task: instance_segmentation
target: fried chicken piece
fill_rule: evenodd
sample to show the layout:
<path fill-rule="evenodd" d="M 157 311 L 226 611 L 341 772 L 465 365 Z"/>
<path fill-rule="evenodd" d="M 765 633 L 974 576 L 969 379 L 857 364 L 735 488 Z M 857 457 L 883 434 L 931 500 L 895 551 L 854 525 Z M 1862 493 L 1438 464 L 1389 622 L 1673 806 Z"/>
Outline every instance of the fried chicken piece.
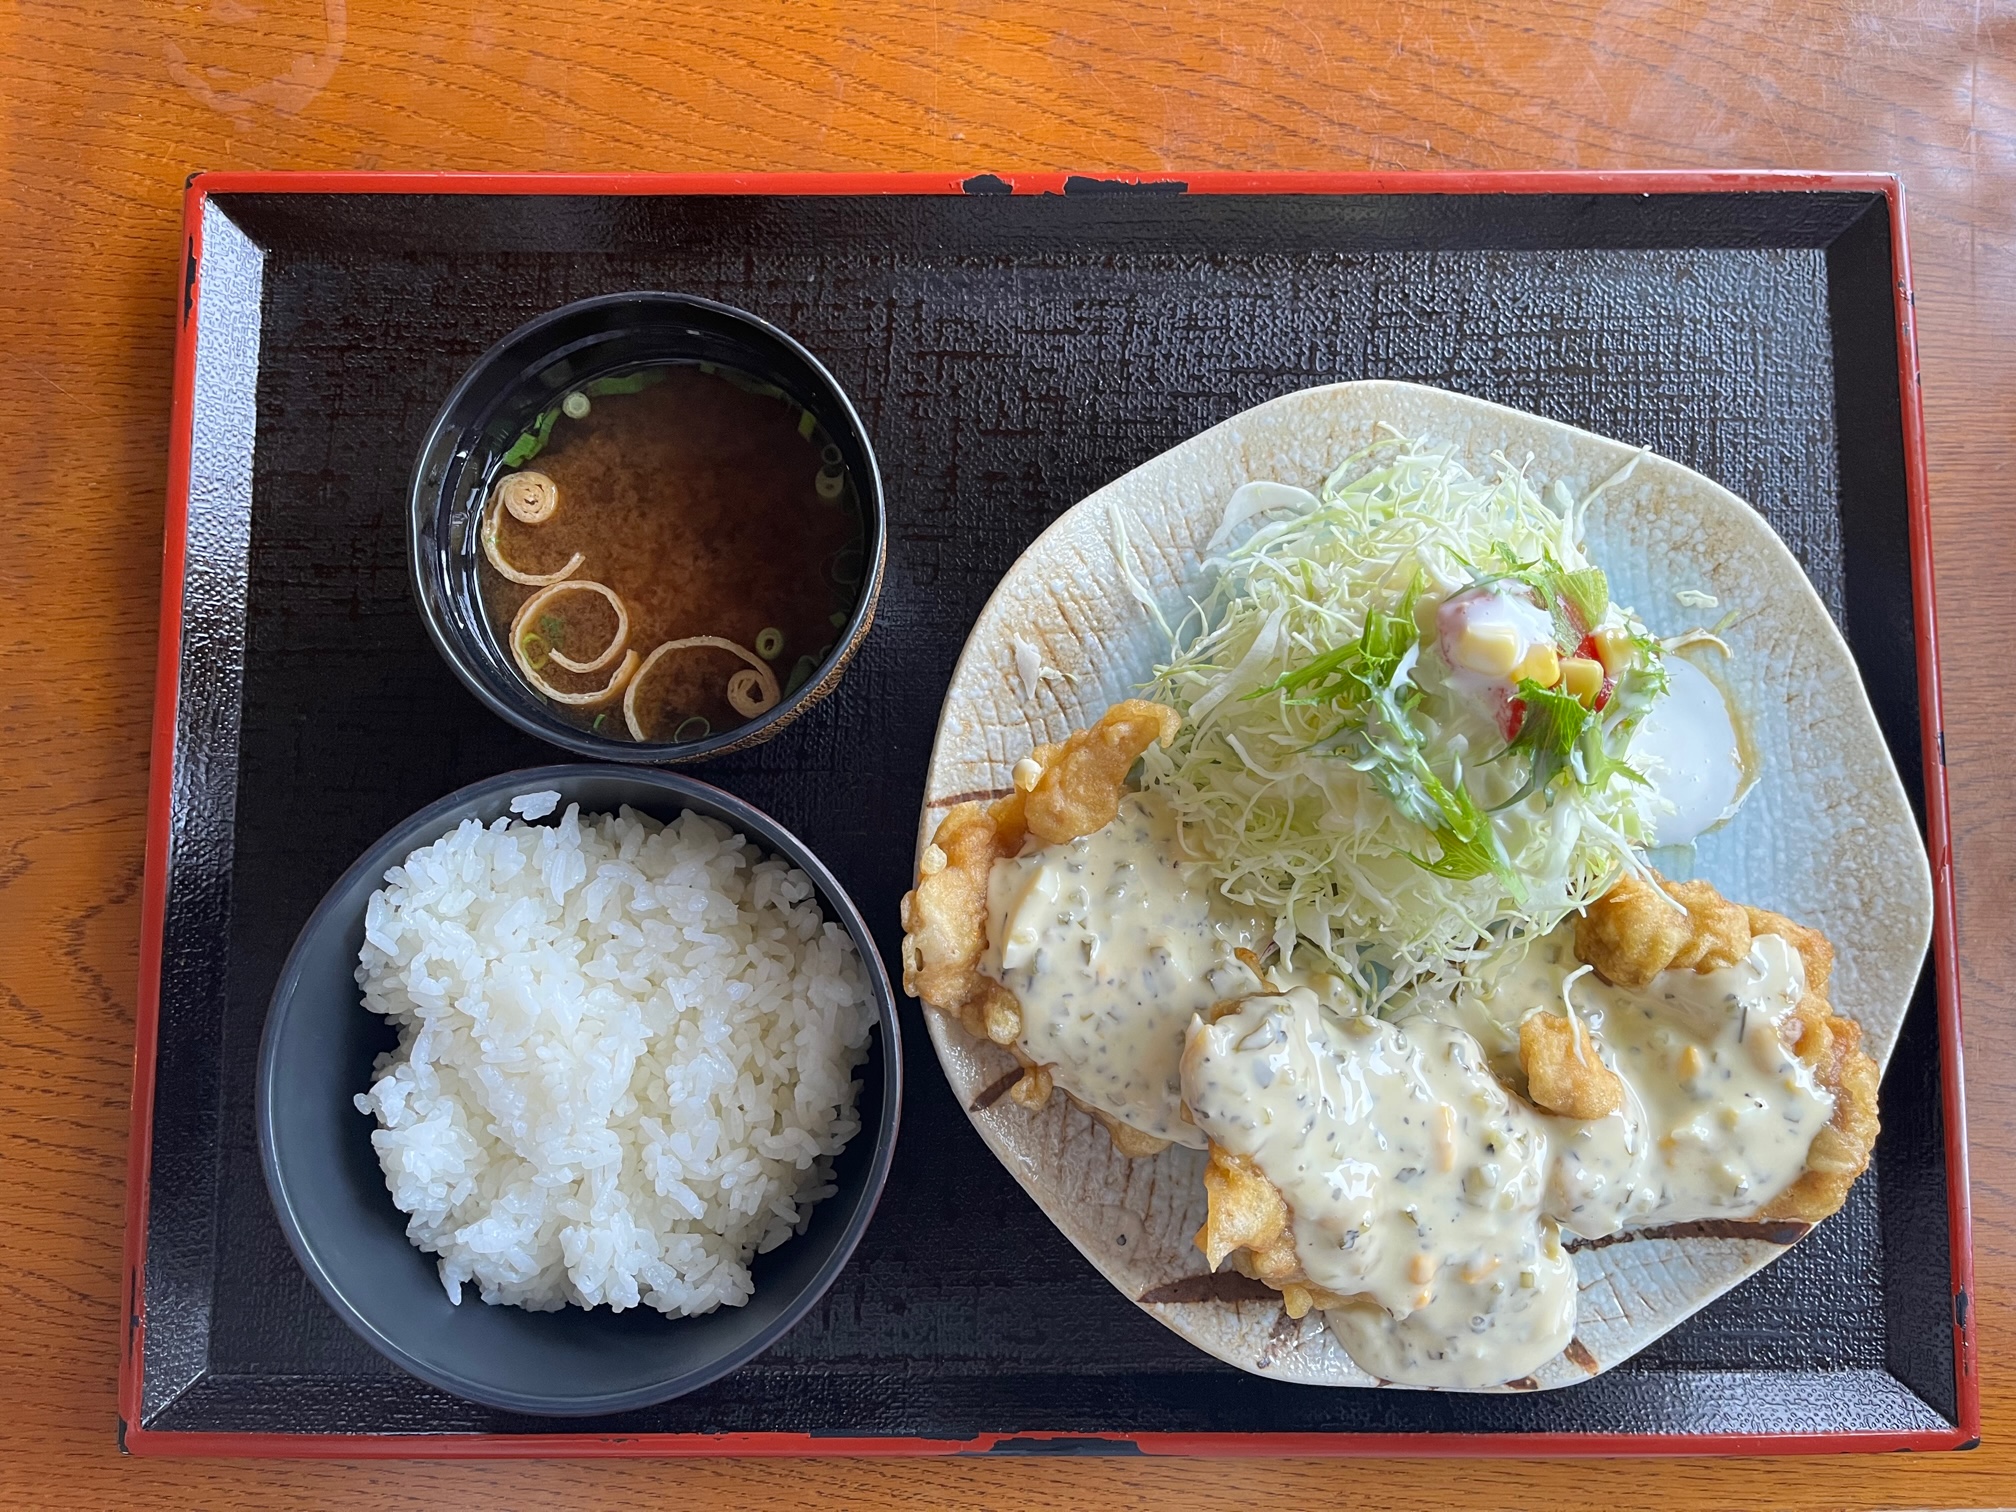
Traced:
<path fill-rule="evenodd" d="M 1817 1223 L 1840 1209 L 1858 1176 L 1866 1169 L 1880 1126 L 1877 1109 L 1880 1074 L 1874 1060 L 1861 1050 L 1860 1024 L 1832 1014 L 1822 1001 L 1816 1025 L 1811 1019 L 1795 1049 L 1815 1070 L 1817 1080 L 1835 1095 L 1835 1109 L 1829 1123 L 1816 1135 L 1808 1151 L 1805 1170 L 1795 1183 L 1761 1210 L 1759 1217 Z"/>
<path fill-rule="evenodd" d="M 1790 1049 L 1815 1070 L 1815 1079 L 1835 1096 L 1835 1109 L 1829 1124 L 1814 1137 L 1801 1178 L 1763 1209 L 1759 1217 L 1815 1223 L 1837 1211 L 1867 1165 L 1880 1127 L 1877 1108 L 1880 1074 L 1872 1058 L 1862 1051 L 1860 1023 L 1836 1014 L 1827 996 L 1834 950 L 1823 934 L 1764 909 L 1746 909 L 1752 933 L 1780 935 L 1798 951 L 1805 969 L 1807 993 L 1780 1027 Z"/>
<path fill-rule="evenodd" d="M 904 989 L 935 1009 L 961 1017 L 970 1031 L 987 1038 L 984 1003 L 974 1015 L 961 1012 L 982 993 L 985 980 L 978 968 L 987 943 L 988 878 L 995 860 L 1019 851 L 1023 836 L 1021 808 L 1025 797 L 1019 792 L 990 806 L 975 802 L 960 804 L 947 814 L 921 859 L 918 885 L 902 899 Z"/>
<path fill-rule="evenodd" d="M 995 861 L 1017 855 L 1030 833 L 1045 843 L 1064 843 L 1099 830 L 1117 815 L 1127 773 L 1151 743 L 1172 739 L 1181 723 L 1175 709 L 1142 700 L 1126 700 L 1112 707 L 1097 723 L 1056 745 L 1039 745 L 1014 769 L 1015 792 L 992 803 L 964 802 L 947 813 L 921 859 L 917 884 L 902 900 L 904 988 L 931 1008 L 957 1018 L 969 1033 L 1012 1050 L 1025 1072 L 1006 1095 L 1025 1108 L 1042 1109 L 1054 1091 L 1051 1068 L 1034 1063 L 1019 1048 L 1023 1012 L 1011 991 L 979 969 L 988 944 L 989 878 Z M 1131 1158 L 1158 1153 L 1168 1142 L 1130 1128 L 1098 1110 L 1088 1109 L 1109 1130 L 1116 1148 Z"/>
<path fill-rule="evenodd" d="M 1016 792 L 989 804 L 966 802 L 948 812 L 920 860 L 918 884 L 902 899 L 904 989 L 934 1009 L 957 1016 L 973 1034 L 1008 1045 L 1020 1036 L 1019 1006 L 1008 991 L 978 969 L 987 945 L 988 881 L 995 860 L 1016 856 L 1030 832 L 1046 843 L 1060 843 L 1094 832 L 1115 818 L 1127 772 L 1151 742 L 1172 738 L 1181 721 L 1173 709 L 1138 699 L 1115 704 L 1092 728 L 1074 733 L 1060 745 L 1040 745 L 1015 768 Z"/>
<path fill-rule="evenodd" d="M 1528 1014 L 1519 1027 L 1519 1058 L 1528 1080 L 1529 1099 L 1546 1110 L 1575 1120 L 1603 1118 L 1623 1107 L 1624 1089 L 1620 1076 L 1599 1059 L 1585 1023 L 1579 1018 L 1543 1010 Z"/>
<path fill-rule="evenodd" d="M 1194 1241 L 1215 1270 L 1234 1249 L 1250 1250 L 1262 1279 L 1277 1269 L 1283 1276 L 1299 1267 L 1288 1232 L 1289 1212 L 1284 1198 L 1251 1161 L 1226 1151 L 1213 1141 L 1204 1175 L 1207 1198 L 1207 1220 Z M 1279 1241 L 1288 1237 L 1285 1258 Z"/>
<path fill-rule="evenodd" d="M 1151 744 L 1167 745 L 1180 728 L 1180 717 L 1172 707 L 1132 698 L 1111 707 L 1096 724 L 1065 739 L 1028 793 L 1026 815 L 1028 831 L 1045 843 L 1062 843 L 1096 832 L 1116 817 L 1127 773 Z"/>
<path fill-rule="evenodd" d="M 957 1017 L 974 1036 L 1009 1043 L 1020 1036 L 1019 1009 L 1010 993 L 980 973 L 979 964 L 987 946 L 988 880 L 995 860 L 1018 854 L 1028 833 L 1024 815 L 1029 791 L 1060 747 L 1039 745 L 1018 769 L 1017 791 L 990 804 L 967 801 L 949 811 L 920 860 L 917 886 L 901 900 L 900 917 L 906 932 L 902 948 L 905 990 L 932 1008 Z M 1017 1014 L 1013 1034 L 998 1040 L 989 1025 L 1005 1025 L 1007 1008 Z"/>
<path fill-rule="evenodd" d="M 1204 1176 L 1207 1198 L 1207 1221 L 1194 1240 L 1214 1271 L 1228 1255 L 1238 1271 L 1281 1292 L 1288 1317 L 1300 1319 L 1313 1307 L 1327 1309 L 1342 1306 L 1347 1299 L 1309 1282 L 1295 1248 L 1290 1211 L 1282 1195 L 1251 1161 L 1211 1143 Z"/>
<path fill-rule="evenodd" d="M 1749 952 L 1752 929 L 1744 907 L 1724 900 L 1708 882 L 1668 883 L 1653 873 L 1650 881 L 1628 872 L 1604 895 L 1589 905 L 1575 923 L 1575 951 L 1579 959 L 1594 966 L 1606 981 L 1628 988 L 1643 988 L 1666 969 L 1692 969 L 1703 973 L 1731 965 Z"/>
<path fill-rule="evenodd" d="M 1806 978 L 1806 993 L 1779 1027 L 1789 1049 L 1807 1064 L 1835 1102 L 1832 1117 L 1809 1146 L 1805 1170 L 1795 1183 L 1761 1210 L 1758 1217 L 1816 1223 L 1837 1211 L 1867 1164 L 1880 1126 L 1877 1105 L 1881 1072 L 1861 1047 L 1861 1025 L 1836 1013 L 1828 997 L 1834 949 L 1822 933 L 1773 912 L 1728 902 L 1707 882 L 1661 884 L 1682 906 L 1673 908 L 1646 882 L 1628 875 L 1588 908 L 1575 927 L 1575 952 L 1607 979 L 1625 987 L 1644 987 L 1663 969 L 1714 970 L 1743 958 L 1754 935 L 1779 935 L 1800 954 Z"/>
<path fill-rule="evenodd" d="M 1823 999 L 1827 997 L 1834 955 L 1833 946 L 1819 930 L 1800 925 L 1780 914 L 1759 908 L 1745 906 L 1744 911 L 1752 935 L 1773 934 L 1785 939 L 1801 956 L 1805 971 L 1807 992 Z"/>

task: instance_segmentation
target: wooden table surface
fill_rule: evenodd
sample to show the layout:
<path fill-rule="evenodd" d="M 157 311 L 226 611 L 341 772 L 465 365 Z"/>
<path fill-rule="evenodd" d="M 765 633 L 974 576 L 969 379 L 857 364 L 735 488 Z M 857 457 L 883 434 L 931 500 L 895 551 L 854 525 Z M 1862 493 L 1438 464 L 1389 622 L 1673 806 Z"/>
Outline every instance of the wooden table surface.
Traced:
<path fill-rule="evenodd" d="M 11 1505 L 187 1507 L 314 1506 L 938 1506 L 1587 1505 L 1850 1507 L 2016 1504 L 2016 1191 L 2004 1163 L 2016 1158 L 2016 1040 L 2003 989 L 2016 970 L 2011 695 L 2010 441 L 2015 422 L 2016 4 L 1984 0 L 1207 0 L 1052 1 L 800 0 L 178 0 L 1 0 L 0 415 L 13 468 L 0 529 L 0 631 L 14 679 L 0 699 L 9 788 L 0 828 L 0 1476 Z M 114 1375 L 143 817 L 182 181 L 193 168 L 1174 170 L 1787 166 L 1898 170 L 1909 191 L 1940 589 L 1968 1046 L 1985 1443 L 1970 1454 L 1784 1461 L 1496 1462 L 586 1462 L 352 1465 L 124 1460 L 114 1450 Z"/>

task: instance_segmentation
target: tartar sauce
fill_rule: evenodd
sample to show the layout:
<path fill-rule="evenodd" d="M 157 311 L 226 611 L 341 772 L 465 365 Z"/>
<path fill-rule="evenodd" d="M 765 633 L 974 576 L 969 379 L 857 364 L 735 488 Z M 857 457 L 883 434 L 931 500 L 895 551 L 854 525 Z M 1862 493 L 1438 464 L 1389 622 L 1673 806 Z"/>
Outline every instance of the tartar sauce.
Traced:
<path fill-rule="evenodd" d="M 1327 1314 L 1332 1331 L 1361 1367 L 1387 1381 L 1478 1388 L 1527 1375 L 1565 1346 L 1574 1328 L 1575 1282 L 1560 1230 L 1596 1239 L 1628 1226 L 1752 1215 L 1800 1177 L 1813 1138 L 1833 1114 L 1833 1098 L 1783 1042 L 1779 1026 L 1805 993 L 1802 959 L 1781 936 L 1757 936 L 1747 958 L 1717 972 L 1667 971 L 1638 992 L 1607 985 L 1576 965 L 1565 926 L 1488 985 L 1394 1022 L 1325 1012 L 1310 991 L 1250 997 L 1215 1023 L 1192 1027 L 1181 1086 L 1195 1123 L 1220 1146 L 1252 1160 L 1290 1206 L 1297 1254 L 1312 1283 L 1355 1300 Z M 1625 1083 L 1623 1107 L 1602 1119 L 1575 1120 L 1546 1113 L 1508 1092 L 1501 1078 L 1526 1013 L 1565 1011 L 1564 991 L 1590 1030 L 1597 1054 Z"/>
<path fill-rule="evenodd" d="M 1056 1086 L 1142 1132 L 1199 1149 L 1206 1141 L 1181 1115 L 1178 1067 L 1190 1018 L 1218 1001 L 1258 984 L 1232 952 L 1266 937 L 1258 920 L 1239 917 L 1180 855 L 1174 819 L 1160 796 L 1145 792 L 1124 797 L 1115 820 L 1090 836 L 997 862 L 989 875 L 989 943 L 982 967 L 1014 993 L 1022 1009 L 1021 1050 L 1038 1064 L 1050 1065 Z"/>
<path fill-rule="evenodd" d="M 1497 1383 L 1531 1371 L 1565 1348 L 1573 1332 L 1577 1292 L 1573 1268 L 1553 1220 L 1543 1213 L 1549 1140 L 1539 1117 L 1512 1098 L 1489 1070 L 1475 1038 L 1428 1018 L 1402 1028 L 1365 1014 L 1330 1019 L 1307 988 L 1255 997 L 1212 1024 L 1194 1026 L 1184 1062 L 1183 1092 L 1197 1124 L 1221 1147 L 1251 1159 L 1289 1204 L 1298 1259 L 1314 1284 L 1361 1300 L 1328 1315 L 1332 1330 L 1359 1365 L 1383 1379 L 1416 1385 L 1467 1386 Z"/>
<path fill-rule="evenodd" d="M 1551 1212 L 1576 1233 L 1595 1239 L 1627 1226 L 1751 1215 L 1789 1187 L 1802 1174 L 1812 1140 L 1833 1115 L 1834 1098 L 1784 1042 L 1779 1028 L 1806 992 L 1804 966 L 1797 951 L 1779 935 L 1759 935 L 1746 958 L 1714 972 L 1666 971 L 1643 990 L 1620 989 L 1584 972 L 1565 989 L 1593 1035 L 1600 1055 L 1626 1084 L 1625 1107 L 1606 1118 L 1583 1122 L 1551 1117 L 1556 1153 Z M 1571 925 L 1540 941 L 1498 980 L 1467 1018 L 1472 1027 L 1515 1025 L 1530 1011 L 1562 1011 L 1564 984 L 1575 969 Z"/>
<path fill-rule="evenodd" d="M 1568 1344 L 1574 1326 L 1577 1283 L 1562 1231 L 1597 1239 L 1625 1227 L 1755 1214 L 1800 1177 L 1812 1140 L 1833 1114 L 1833 1097 L 1784 1043 L 1779 1028 L 1806 992 L 1802 959 L 1783 937 L 1758 935 L 1745 959 L 1716 972 L 1666 971 L 1641 991 L 1609 986 L 1577 963 L 1567 924 L 1452 995 L 1397 1004 L 1394 1023 L 1354 1011 L 1347 995 L 1309 990 L 1328 981 L 1276 972 L 1264 981 L 1233 954 L 1266 938 L 1263 922 L 1234 911 L 1182 855 L 1167 804 L 1154 793 L 1128 795 L 1111 825 L 1067 845 L 1037 846 L 992 868 L 987 970 L 1022 1006 L 1020 1049 L 1076 1098 L 1144 1133 L 1201 1149 L 1208 1139 L 1253 1161 L 1289 1204 L 1297 1253 L 1311 1284 L 1353 1300 L 1326 1313 L 1331 1330 L 1359 1365 L 1385 1381 L 1474 1389 L 1529 1375 Z M 1618 1112 L 1585 1122 L 1546 1113 L 1522 1098 L 1518 1026 L 1527 1015 L 1573 1008 L 1626 1092 Z M 1238 1006 L 1206 1025 L 1205 1011 L 1230 999 Z"/>

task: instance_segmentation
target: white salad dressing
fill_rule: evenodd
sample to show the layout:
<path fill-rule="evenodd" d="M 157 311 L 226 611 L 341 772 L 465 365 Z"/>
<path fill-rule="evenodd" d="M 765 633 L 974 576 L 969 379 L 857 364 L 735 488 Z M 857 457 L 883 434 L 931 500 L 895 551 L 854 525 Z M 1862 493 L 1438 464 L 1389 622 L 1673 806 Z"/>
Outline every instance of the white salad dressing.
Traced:
<path fill-rule="evenodd" d="M 1446 681 L 1451 690 L 1475 701 L 1495 717 L 1516 691 L 1512 671 L 1536 646 L 1553 646 L 1556 632 L 1552 616 L 1526 593 L 1513 585 L 1463 591 L 1444 600 L 1435 611 L 1438 650 L 1447 668 Z M 1481 642 L 1499 653 L 1488 665 Z"/>
<path fill-rule="evenodd" d="M 1313 1284 L 1362 1301 L 1330 1315 L 1333 1330 L 1359 1365 L 1384 1379 L 1418 1385 L 1491 1385 L 1529 1372 L 1565 1348 L 1573 1332 L 1577 1293 L 1573 1268 L 1554 1222 L 1543 1213 L 1549 1140 L 1538 1114 L 1512 1099 L 1486 1066 L 1477 1042 L 1458 1028 L 1423 1019 L 1403 1029 L 1367 1015 L 1328 1018 L 1311 991 L 1250 998 L 1213 1024 L 1196 1024 L 1184 1062 L 1184 1096 L 1198 1125 L 1217 1145 L 1252 1160 L 1288 1202 L 1298 1258 Z"/>
<path fill-rule="evenodd" d="M 1644 772 L 1659 797 L 1672 805 L 1674 811 L 1658 813 L 1653 844 L 1664 846 L 1687 844 L 1731 814 L 1745 791 L 1745 766 L 1741 745 L 1727 699 L 1714 680 L 1683 656 L 1672 654 L 1665 659 L 1669 690 L 1650 707 L 1632 738 L 1627 760 Z"/>
<path fill-rule="evenodd" d="M 1204 1137 L 1180 1117 L 1178 1068 L 1185 1031 L 1193 1015 L 1232 993 L 1251 990 L 1256 978 L 1232 954 L 1265 938 L 1258 922 L 1238 917 L 1180 856 L 1173 816 L 1156 794 L 1129 794 L 1114 821 L 1090 836 L 997 862 L 989 875 L 989 945 L 982 967 L 1015 994 L 1024 1023 L 1019 1047 L 1035 1063 L 1052 1066 L 1056 1086 L 1142 1132 L 1201 1149 Z"/>

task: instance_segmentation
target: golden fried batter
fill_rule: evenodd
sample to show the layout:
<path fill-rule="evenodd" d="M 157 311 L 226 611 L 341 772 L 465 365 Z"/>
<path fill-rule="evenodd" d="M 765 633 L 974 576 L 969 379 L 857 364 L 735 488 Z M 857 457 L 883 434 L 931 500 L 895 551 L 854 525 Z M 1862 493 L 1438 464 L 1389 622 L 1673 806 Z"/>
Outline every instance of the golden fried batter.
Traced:
<path fill-rule="evenodd" d="M 1773 934 L 1785 939 L 1801 956 L 1806 978 L 1807 992 L 1826 999 L 1834 956 L 1832 945 L 1820 931 L 1796 923 L 1784 916 L 1764 909 L 1745 906 L 1744 911 L 1751 935 Z"/>
<path fill-rule="evenodd" d="M 960 1010 L 962 1020 L 977 1037 L 983 1037 L 998 1045 L 1011 1046 L 1022 1036 L 1022 1017 L 1019 1003 L 1006 987 L 990 978 L 981 977 L 979 989 Z"/>
<path fill-rule="evenodd" d="M 1793 1052 L 1815 1069 L 1816 1080 L 1833 1093 L 1836 1107 L 1828 1125 L 1814 1138 L 1802 1176 L 1761 1211 L 1760 1217 L 1816 1223 L 1839 1209 L 1853 1184 L 1867 1165 L 1880 1127 L 1877 1108 L 1880 1074 L 1873 1060 L 1861 1050 L 1861 1025 L 1835 1013 L 1827 997 L 1834 951 L 1823 934 L 1771 912 L 1750 907 L 1746 912 L 1752 933 L 1781 935 L 1799 952 L 1805 969 L 1807 993 L 1780 1028 Z"/>
<path fill-rule="evenodd" d="M 1600 1060 L 1582 1019 L 1544 1010 L 1528 1014 L 1519 1026 L 1519 1059 L 1527 1077 L 1530 1101 L 1547 1110 L 1578 1121 L 1604 1117 L 1622 1108 L 1625 1094 L 1621 1078 Z"/>
<path fill-rule="evenodd" d="M 1025 1074 L 1009 1091 L 1008 1098 L 1033 1111 L 1046 1107 L 1054 1088 L 1050 1067 L 1036 1065 L 1018 1053 L 1017 1058 L 1025 1067 Z"/>
<path fill-rule="evenodd" d="M 1774 912 L 1728 902 L 1707 882 L 1661 884 L 1680 906 L 1669 904 L 1648 883 L 1628 875 L 1587 909 L 1575 929 L 1575 954 L 1619 986 L 1643 987 L 1662 969 L 1714 970 L 1747 955 L 1753 935 L 1780 935 L 1800 954 L 1806 977 L 1806 994 L 1780 1027 L 1789 1049 L 1814 1070 L 1816 1081 L 1833 1095 L 1836 1104 L 1829 1124 L 1814 1138 L 1802 1176 L 1757 1216 L 1815 1223 L 1837 1211 L 1868 1162 L 1879 1127 L 1877 1100 L 1881 1073 L 1861 1047 L 1861 1027 L 1835 1012 L 1827 996 L 1834 951 L 1824 935 Z"/>
<path fill-rule="evenodd" d="M 1836 1103 L 1829 1123 L 1812 1139 L 1802 1176 L 1755 1216 L 1816 1223 L 1837 1211 L 1868 1162 L 1877 1132 L 1878 1070 L 1861 1048 L 1861 1026 L 1835 1013 L 1827 998 L 1834 952 L 1822 934 L 1777 914 L 1728 902 L 1708 883 L 1666 884 L 1678 904 L 1667 903 L 1646 883 L 1628 878 L 1592 907 L 1576 934 L 1577 954 L 1623 986 L 1643 987 L 1663 969 L 1713 970 L 1747 956 L 1753 935 L 1778 934 L 1800 954 L 1806 981 L 1806 993 L 1779 1027 L 1787 1047 L 1809 1066 Z M 1294 1246 L 1292 1210 L 1257 1165 L 1212 1143 L 1204 1176 L 1208 1218 L 1194 1240 L 1215 1271 L 1223 1262 L 1281 1292 L 1289 1317 L 1351 1305 L 1353 1300 L 1311 1285 Z M 1520 1057 L 1533 1103 L 1566 1117 L 1586 1120 L 1611 1114 L 1625 1102 L 1623 1080 L 1600 1061 L 1583 1020 L 1545 1011 L 1529 1014 L 1520 1024 Z M 1241 1005 L 1226 1001 L 1205 1014 L 1211 1021 Z"/>
<path fill-rule="evenodd" d="M 956 1015 L 981 993 L 984 980 L 978 969 L 987 941 L 988 877 L 996 858 L 1014 854 L 1022 842 L 1021 793 L 988 806 L 975 802 L 963 803 L 947 813 L 922 859 L 917 887 L 902 899 L 904 989 L 933 1008 Z M 966 1024 L 974 1033 L 986 1036 L 984 1017 Z"/>
<path fill-rule="evenodd" d="M 1106 1111 L 1081 1102 L 1078 1104 L 1106 1129 L 1116 1149 L 1124 1156 L 1130 1159 L 1151 1157 L 1170 1147 L 1171 1141 L 1139 1130 L 1122 1122 Z"/>
<path fill-rule="evenodd" d="M 1209 1160 L 1203 1176 L 1207 1194 L 1207 1221 L 1195 1240 L 1214 1270 L 1234 1249 L 1248 1249 L 1258 1255 L 1273 1256 L 1277 1241 L 1287 1233 L 1289 1213 L 1284 1199 L 1251 1161 L 1228 1152 L 1214 1142 L 1209 1146 Z M 1290 1239 L 1287 1270 L 1296 1268 Z"/>
<path fill-rule="evenodd" d="M 1576 956 L 1594 967 L 1606 981 L 1628 988 L 1643 988 L 1666 969 L 1692 969 L 1703 973 L 1731 965 L 1749 952 L 1751 929 L 1744 908 L 1725 900 L 1706 882 L 1667 883 L 1652 872 L 1650 881 L 1628 872 L 1606 893 L 1586 908 L 1575 924 Z"/>
<path fill-rule="evenodd" d="M 1227 1151 L 1212 1142 L 1204 1175 L 1207 1198 L 1207 1221 L 1194 1240 L 1214 1271 L 1230 1255 L 1236 1270 L 1282 1292 L 1284 1311 L 1298 1320 L 1313 1307 L 1327 1309 L 1342 1306 L 1347 1299 L 1309 1282 L 1295 1249 L 1290 1211 L 1282 1195 L 1251 1161 Z"/>
<path fill-rule="evenodd" d="M 1091 728 L 1073 734 L 1064 741 L 1028 793 L 1026 815 L 1028 831 L 1046 844 L 1064 843 L 1099 830 L 1116 817 L 1127 773 L 1152 743 L 1168 744 L 1180 727 L 1180 717 L 1172 707 L 1132 698 L 1115 705 Z"/>
<path fill-rule="evenodd" d="M 1795 1183 L 1762 1210 L 1759 1217 L 1816 1223 L 1837 1211 L 1868 1163 L 1879 1128 L 1877 1105 L 1880 1074 L 1873 1060 L 1861 1050 L 1861 1028 L 1855 1021 L 1825 1013 L 1818 1034 L 1810 1034 L 1797 1045 L 1798 1054 L 1815 1067 L 1817 1080 L 1835 1094 L 1835 1109 L 1831 1122 L 1816 1135 L 1807 1155 L 1806 1170 Z M 1819 1039 L 1818 1056 L 1808 1054 L 1807 1039 Z"/>

